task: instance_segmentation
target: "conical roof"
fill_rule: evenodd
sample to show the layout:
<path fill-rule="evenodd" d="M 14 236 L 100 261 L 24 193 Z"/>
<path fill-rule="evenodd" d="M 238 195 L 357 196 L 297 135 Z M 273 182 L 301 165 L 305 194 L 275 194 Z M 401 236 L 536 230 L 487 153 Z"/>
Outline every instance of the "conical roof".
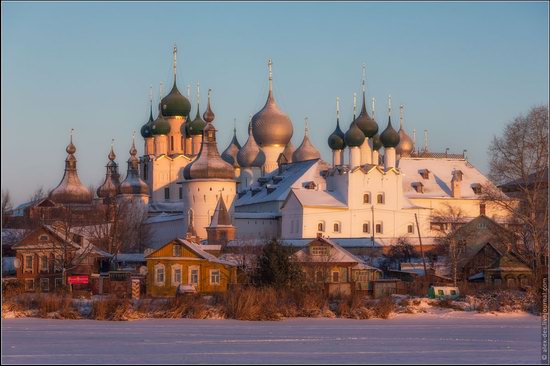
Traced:
<path fill-rule="evenodd" d="M 72 136 L 69 144 L 66 149 L 68 155 L 65 161 L 65 170 L 64 175 L 59 185 L 50 192 L 49 197 L 53 202 L 64 204 L 90 204 L 93 196 L 91 191 L 81 183 L 77 173 L 77 161 L 74 155 L 76 148 L 72 141 Z"/>
<path fill-rule="evenodd" d="M 231 218 L 228 211 L 224 201 L 222 195 L 220 194 L 216 207 L 212 216 L 210 227 L 228 226 L 232 226 Z"/>

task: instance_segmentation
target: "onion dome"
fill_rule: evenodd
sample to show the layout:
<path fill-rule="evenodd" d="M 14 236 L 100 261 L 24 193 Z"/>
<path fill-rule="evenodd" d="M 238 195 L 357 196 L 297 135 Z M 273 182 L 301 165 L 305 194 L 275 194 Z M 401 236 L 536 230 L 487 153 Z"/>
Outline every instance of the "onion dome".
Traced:
<path fill-rule="evenodd" d="M 380 140 L 385 148 L 394 148 L 398 146 L 400 139 L 398 132 L 392 127 L 391 122 L 391 96 L 389 97 L 388 114 L 388 124 L 385 130 L 380 134 Z"/>
<path fill-rule="evenodd" d="M 225 149 L 221 156 L 223 160 L 230 164 L 235 168 L 238 168 L 239 166 L 237 159 L 237 155 L 241 147 L 237 139 L 236 132 L 236 127 L 234 127 L 234 134 L 229 146 Z"/>
<path fill-rule="evenodd" d="M 329 137 L 328 139 L 328 143 L 329 147 L 333 150 L 343 150 L 346 146 L 344 139 L 344 134 L 339 125 L 339 99 L 337 96 L 337 124 L 336 128 L 333 132 Z"/>
<path fill-rule="evenodd" d="M 186 136 L 197 135 L 202 135 L 204 129 L 207 123 L 201 118 L 200 113 L 200 94 L 199 83 L 197 83 L 197 112 L 194 120 L 192 120 L 187 128 L 189 133 L 190 134 Z"/>
<path fill-rule="evenodd" d="M 320 159 L 320 153 L 309 140 L 307 122 L 307 118 L 306 116 L 305 125 L 305 131 L 304 138 L 301 144 L 298 148 L 293 154 L 293 162 L 303 161 L 307 160 Z"/>
<path fill-rule="evenodd" d="M 365 95 L 366 91 L 365 80 L 365 66 L 363 66 L 362 92 L 362 106 L 361 111 L 359 115 L 355 121 L 358 127 L 359 127 L 366 137 L 370 138 L 374 136 L 378 131 L 378 126 L 375 120 L 369 116 L 366 107 L 366 99 Z"/>
<path fill-rule="evenodd" d="M 408 135 L 405 130 L 403 126 L 403 105 L 400 105 L 400 128 L 398 132 L 400 141 L 396 149 L 396 153 L 403 157 L 406 156 L 410 156 L 410 155 L 414 148 L 414 144 L 412 140 Z"/>
<path fill-rule="evenodd" d="M 151 128 L 152 135 L 166 135 L 170 133 L 171 127 L 168 121 L 165 120 L 161 112 L 159 110 L 159 114 L 156 119 L 156 120 L 153 121 Z"/>
<path fill-rule="evenodd" d="M 283 112 L 282 112 L 277 104 L 273 95 L 272 84 L 272 62 L 270 58 L 268 63 L 269 71 L 269 92 L 267 100 L 263 108 L 253 116 L 252 120 L 253 132 L 255 140 L 260 146 L 275 145 L 286 145 L 290 140 L 293 134 L 293 127 L 290 118 Z"/>
<path fill-rule="evenodd" d="M 116 157 L 113 149 L 113 145 L 111 145 L 111 149 L 108 157 L 109 161 L 106 166 L 106 171 L 105 180 L 103 184 L 97 189 L 97 196 L 104 199 L 104 200 L 109 201 L 115 198 L 117 194 L 120 183 L 118 169 L 118 164 L 114 161 Z"/>
<path fill-rule="evenodd" d="M 141 178 L 139 174 L 139 161 L 137 157 L 137 150 L 135 147 L 135 141 L 133 141 L 132 146 L 130 150 L 130 157 L 128 160 L 128 164 L 127 175 L 123 182 L 119 184 L 118 191 L 119 194 L 128 195 L 148 195 L 148 185 Z"/>
<path fill-rule="evenodd" d="M 161 107 L 162 115 L 166 117 L 176 117 L 174 116 L 184 117 L 188 115 L 191 109 L 191 105 L 188 99 L 180 93 L 177 87 L 176 80 L 176 65 L 177 49 L 174 44 L 173 55 L 174 58 L 173 63 L 174 80 L 172 90 L 163 98 L 160 103 Z"/>
<path fill-rule="evenodd" d="M 290 140 L 285 147 L 285 148 L 282 154 L 283 154 L 285 158 L 287 163 L 292 163 L 293 161 L 293 155 L 296 149 Z"/>
<path fill-rule="evenodd" d="M 204 129 L 204 132 L 200 150 L 196 159 L 185 167 L 183 173 L 185 179 L 234 179 L 234 170 L 233 166 L 222 159 L 218 152 L 216 138 L 216 131 L 217 131 L 211 122 L 209 122 Z"/>
<path fill-rule="evenodd" d="M 208 92 L 208 99 L 207 108 L 203 115 L 203 118 L 206 123 L 210 123 L 214 120 L 215 116 L 215 115 L 211 108 L 211 89 L 209 89 Z"/>
<path fill-rule="evenodd" d="M 372 143 L 372 149 L 376 151 L 383 147 L 382 143 L 380 139 L 380 135 L 378 134 L 377 134 L 371 138 Z"/>
<path fill-rule="evenodd" d="M 265 155 L 256 142 L 252 130 L 252 121 L 249 124 L 249 137 L 247 141 L 244 145 L 239 151 L 237 155 L 237 160 L 239 165 L 243 168 L 256 167 L 261 168 L 265 162 Z"/>
<path fill-rule="evenodd" d="M 68 155 L 65 161 L 65 170 L 64 175 L 59 185 L 50 192 L 49 197 L 53 202 L 64 204 L 90 204 L 92 200 L 92 192 L 80 182 L 77 172 L 77 161 L 74 155 L 76 148 L 72 141 L 72 130 L 70 142 L 66 149 Z"/>
<path fill-rule="evenodd" d="M 149 120 L 142 126 L 140 131 L 143 138 L 149 138 L 153 136 L 152 127 L 153 123 L 154 123 L 152 111 L 152 99 L 151 97 L 150 113 Z"/>
<path fill-rule="evenodd" d="M 345 144 L 350 147 L 358 147 L 362 145 L 365 139 L 365 136 L 363 132 L 358 127 L 355 122 L 356 121 L 353 121 L 350 126 L 350 127 L 346 133 L 345 132 L 344 138 Z"/>

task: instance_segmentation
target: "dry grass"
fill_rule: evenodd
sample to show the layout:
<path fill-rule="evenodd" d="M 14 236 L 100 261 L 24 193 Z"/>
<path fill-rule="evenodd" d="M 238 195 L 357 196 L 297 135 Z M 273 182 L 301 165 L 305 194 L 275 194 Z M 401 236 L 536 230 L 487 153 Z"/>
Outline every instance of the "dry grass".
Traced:
<path fill-rule="evenodd" d="M 395 304 L 391 297 L 387 296 L 382 298 L 375 304 L 373 309 L 374 311 L 375 316 L 384 319 L 388 319 L 390 316 L 395 310 Z"/>
<path fill-rule="evenodd" d="M 257 288 L 247 287 L 234 290 L 228 293 L 225 298 L 225 313 L 227 317 L 240 320 L 277 320 L 282 317 L 277 308 L 277 300 L 276 291 L 271 288 Z"/>

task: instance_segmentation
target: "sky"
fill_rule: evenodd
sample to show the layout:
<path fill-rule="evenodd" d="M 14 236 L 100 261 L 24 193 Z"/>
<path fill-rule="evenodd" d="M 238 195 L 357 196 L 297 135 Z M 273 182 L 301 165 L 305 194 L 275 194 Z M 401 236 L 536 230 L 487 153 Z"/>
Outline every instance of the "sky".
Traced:
<path fill-rule="evenodd" d="M 53 189 L 62 178 L 70 129 L 74 128 L 74 140 L 81 182 L 97 187 L 103 181 L 110 142 L 114 138 L 117 159 L 124 175 L 134 129 L 139 153 L 143 153 L 143 140 L 138 132 L 149 116 L 149 86 L 153 85 L 155 106 L 158 102 L 159 82 L 164 82 L 165 93 L 172 84 L 172 45 L 178 44 L 178 87 L 186 95 L 188 83 L 192 85 L 193 116 L 197 101 L 194 84 L 201 82 L 201 113 L 206 105 L 207 90 L 211 88 L 220 153 L 230 142 L 236 117 L 239 142 L 246 142 L 248 117 L 262 108 L 268 92 L 267 60 L 272 57 L 275 99 L 294 124 L 293 144 L 298 147 L 304 135 L 304 118 L 308 116 L 310 137 L 326 161 L 332 161 L 327 139 L 335 127 L 335 99 L 341 97 L 341 124 L 347 129 L 352 119 L 353 92 L 361 93 L 361 66 L 366 65 L 367 99 L 376 98 L 376 118 L 382 131 L 387 125 L 387 97 L 392 95 L 394 127 L 398 125 L 400 104 L 404 105 L 404 125 L 410 136 L 416 128 L 418 146 L 424 145 L 424 130 L 428 130 L 428 147 L 433 151 L 466 152 L 469 161 L 486 174 L 488 170 L 487 148 L 494 136 L 500 134 L 506 123 L 535 105 L 548 103 L 548 4 L 544 2 L 425 3 L 393 2 L 367 3 L 353 2 L 252 3 L 98 2 L 79 3 L 1 2 L 1 190 L 8 190 L 15 204 L 24 203 L 37 188 Z"/>

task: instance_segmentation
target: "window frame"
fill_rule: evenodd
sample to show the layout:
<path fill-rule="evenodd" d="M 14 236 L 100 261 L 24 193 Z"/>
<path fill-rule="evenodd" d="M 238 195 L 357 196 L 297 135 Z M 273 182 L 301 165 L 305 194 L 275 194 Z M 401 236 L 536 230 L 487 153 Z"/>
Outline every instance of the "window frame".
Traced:
<path fill-rule="evenodd" d="M 370 192 L 367 192 L 363 194 L 363 204 L 371 204 L 371 196 Z"/>
<path fill-rule="evenodd" d="M 210 277 L 210 285 L 215 286 L 220 286 L 221 284 L 221 271 L 218 269 L 210 269 L 209 271 Z M 214 281 L 215 276 L 217 273 L 217 281 Z"/>
<path fill-rule="evenodd" d="M 166 276 L 165 265 L 163 264 L 156 264 L 154 268 L 154 282 L 156 286 L 165 286 L 166 280 Z M 162 281 L 159 280 L 159 274 L 162 273 Z"/>
<path fill-rule="evenodd" d="M 24 272 L 28 272 L 33 273 L 34 271 L 34 255 L 25 254 L 24 257 Z M 29 266 L 30 263 L 30 268 Z"/>
<path fill-rule="evenodd" d="M 41 277 L 39 281 L 39 287 L 41 292 L 49 292 L 49 278 L 45 277 Z M 43 285 L 43 284 L 47 284 L 46 289 L 45 291 Z"/>
<path fill-rule="evenodd" d="M 383 193 L 378 193 L 377 196 L 377 204 L 385 204 L 385 194 Z"/>
<path fill-rule="evenodd" d="M 39 272 L 42 272 L 49 273 L 49 259 L 47 255 L 41 255 L 43 256 L 39 256 Z M 44 269 L 44 265 L 45 263 L 45 267 Z"/>

